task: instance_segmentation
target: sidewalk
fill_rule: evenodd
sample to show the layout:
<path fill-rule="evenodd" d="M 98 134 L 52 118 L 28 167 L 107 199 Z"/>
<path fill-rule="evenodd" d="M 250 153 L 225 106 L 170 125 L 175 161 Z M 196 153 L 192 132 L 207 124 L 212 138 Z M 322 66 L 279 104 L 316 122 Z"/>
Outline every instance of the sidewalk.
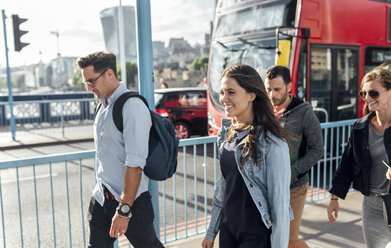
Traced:
<path fill-rule="evenodd" d="M 327 213 L 327 207 L 329 203 L 329 199 L 305 206 L 303 214 L 303 218 L 300 236 L 306 241 L 310 248 L 366 248 L 361 229 L 361 219 L 362 197 L 361 193 L 357 192 L 350 192 L 345 200 L 339 200 L 340 209 L 337 223 L 331 224 L 328 222 Z M 168 248 L 200 248 L 204 235 L 204 234 L 192 237 L 185 240 L 173 242 L 165 245 Z M 216 239 L 215 248 L 218 248 L 218 239 Z"/>

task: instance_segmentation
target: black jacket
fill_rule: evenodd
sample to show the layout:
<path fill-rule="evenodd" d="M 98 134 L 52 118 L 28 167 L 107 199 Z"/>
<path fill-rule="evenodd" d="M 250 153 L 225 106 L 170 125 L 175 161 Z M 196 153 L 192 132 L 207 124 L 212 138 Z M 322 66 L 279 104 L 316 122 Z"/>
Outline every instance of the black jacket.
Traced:
<path fill-rule="evenodd" d="M 332 181 L 332 187 L 329 192 L 344 199 L 349 189 L 352 182 L 353 182 L 353 188 L 368 196 L 370 193 L 370 189 L 369 185 L 372 162 L 369 150 L 368 140 L 369 132 L 369 124 L 375 113 L 373 112 L 356 121 L 352 129 L 348 144 L 343 154 L 341 161 Z M 388 159 L 391 159 L 391 127 L 384 131 L 384 143 Z"/>
<path fill-rule="evenodd" d="M 302 101 L 298 98 L 292 96 L 292 101 L 279 119 L 280 123 L 288 130 L 298 138 L 289 142 L 289 148 L 291 163 L 291 184 L 290 188 L 295 188 L 303 185 L 309 182 L 309 178 L 308 171 L 316 164 L 318 160 L 322 158 L 323 152 L 323 139 L 321 127 L 319 121 L 310 104 Z"/>

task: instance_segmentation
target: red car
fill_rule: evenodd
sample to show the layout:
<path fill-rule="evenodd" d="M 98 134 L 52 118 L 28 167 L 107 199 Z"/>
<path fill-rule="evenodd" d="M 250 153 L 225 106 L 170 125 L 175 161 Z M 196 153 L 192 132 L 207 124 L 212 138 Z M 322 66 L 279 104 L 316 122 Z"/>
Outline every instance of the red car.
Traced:
<path fill-rule="evenodd" d="M 167 89 L 155 89 L 155 111 L 161 115 L 172 120 L 175 126 L 178 137 L 182 139 L 187 138 L 194 134 L 203 135 L 208 135 L 207 110 L 206 89 L 196 88 L 169 88 Z"/>

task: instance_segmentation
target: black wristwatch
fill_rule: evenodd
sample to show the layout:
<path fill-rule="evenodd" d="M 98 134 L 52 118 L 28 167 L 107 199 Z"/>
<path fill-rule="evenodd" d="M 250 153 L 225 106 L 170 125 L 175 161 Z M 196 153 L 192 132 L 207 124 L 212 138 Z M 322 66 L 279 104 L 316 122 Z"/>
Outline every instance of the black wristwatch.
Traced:
<path fill-rule="evenodd" d="M 117 208 L 116 210 L 117 210 L 118 215 L 119 215 L 126 218 L 130 218 L 132 217 L 131 208 L 128 204 L 124 203 L 122 204 L 120 203 Z"/>

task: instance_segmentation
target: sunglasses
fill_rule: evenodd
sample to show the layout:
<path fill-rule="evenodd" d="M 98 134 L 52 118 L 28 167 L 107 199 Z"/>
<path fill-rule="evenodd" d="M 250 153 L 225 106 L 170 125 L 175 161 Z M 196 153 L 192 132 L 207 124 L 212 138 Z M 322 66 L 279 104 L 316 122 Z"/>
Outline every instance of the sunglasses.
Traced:
<path fill-rule="evenodd" d="M 380 93 L 378 91 L 374 90 L 366 91 L 363 90 L 359 92 L 360 97 L 361 97 L 364 101 L 367 95 L 368 95 L 372 98 L 375 99 L 379 97 Z"/>
<path fill-rule="evenodd" d="M 91 87 L 95 87 L 94 83 L 102 76 L 103 76 L 108 69 L 105 69 L 102 73 L 97 76 L 96 78 L 88 80 L 84 82 L 83 83 Z"/>

